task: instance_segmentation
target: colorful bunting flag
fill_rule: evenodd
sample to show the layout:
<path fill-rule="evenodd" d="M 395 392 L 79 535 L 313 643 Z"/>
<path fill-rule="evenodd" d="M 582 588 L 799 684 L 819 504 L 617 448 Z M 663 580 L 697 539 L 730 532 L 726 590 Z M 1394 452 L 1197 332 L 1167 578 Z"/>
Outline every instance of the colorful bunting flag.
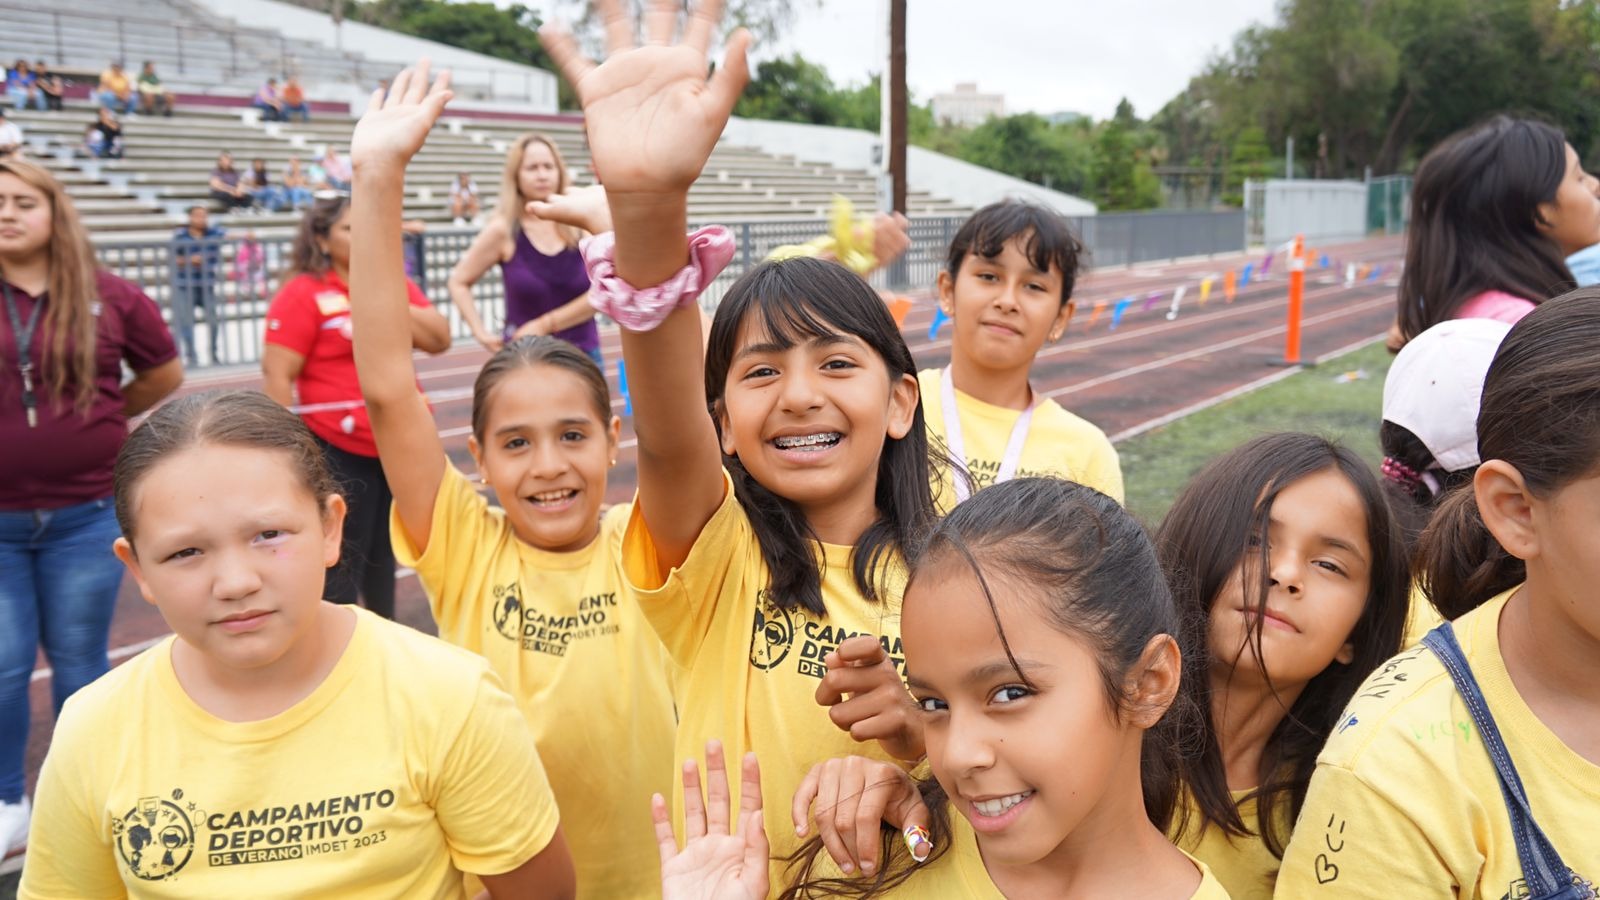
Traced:
<path fill-rule="evenodd" d="M 1249 285 L 1251 281 L 1254 269 L 1254 264 L 1252 263 L 1245 266 L 1240 275 L 1238 283 L 1238 287 L 1242 288 Z"/>
<path fill-rule="evenodd" d="M 1127 309 L 1133 302 L 1135 298 L 1131 296 L 1127 296 L 1117 301 L 1113 309 L 1110 326 L 1110 330 L 1116 330 L 1120 324 L 1122 318 Z"/>
<path fill-rule="evenodd" d="M 1095 302 L 1089 319 L 1085 329 L 1092 329 L 1096 321 L 1107 306 L 1107 301 L 1102 299 Z"/>
<path fill-rule="evenodd" d="M 928 333 L 928 340 L 932 341 L 937 339 L 938 334 L 943 325 L 948 319 L 942 308 L 936 308 L 934 317 Z"/>
<path fill-rule="evenodd" d="M 1209 298 L 1212 286 L 1216 279 L 1215 276 L 1208 276 L 1201 282 L 1199 302 L 1202 307 L 1205 305 Z"/>
<path fill-rule="evenodd" d="M 1160 291 L 1153 291 L 1147 297 L 1145 303 L 1141 306 L 1141 311 L 1146 312 L 1153 308 L 1161 299 L 1163 295 Z"/>
<path fill-rule="evenodd" d="M 1180 285 L 1175 289 L 1170 307 L 1166 315 L 1167 320 L 1174 320 L 1177 316 L 1182 302 L 1187 290 L 1187 285 Z M 1209 285 L 1209 278 L 1205 284 Z"/>
<path fill-rule="evenodd" d="M 895 296 L 888 303 L 889 310 L 897 328 L 903 328 L 906 317 L 913 304 L 912 300 L 908 297 L 902 296 Z"/>
<path fill-rule="evenodd" d="M 1232 304 L 1236 298 L 1237 290 L 1237 273 L 1230 269 L 1224 276 L 1224 291 L 1226 303 Z"/>
<path fill-rule="evenodd" d="M 624 402 L 624 414 L 630 416 L 633 412 L 631 404 L 631 399 L 624 361 L 620 359 L 617 362 L 619 389 L 621 395 Z"/>

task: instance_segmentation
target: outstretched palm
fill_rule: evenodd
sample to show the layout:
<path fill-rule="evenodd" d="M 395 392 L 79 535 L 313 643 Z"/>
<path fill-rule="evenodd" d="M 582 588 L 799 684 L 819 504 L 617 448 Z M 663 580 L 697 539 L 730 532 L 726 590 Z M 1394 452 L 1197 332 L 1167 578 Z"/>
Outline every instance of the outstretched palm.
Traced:
<path fill-rule="evenodd" d="M 767 862 L 764 853 L 753 854 L 746 836 L 750 829 L 763 829 L 760 810 L 742 814 L 738 834 L 707 834 L 692 841 L 677 855 L 662 865 L 662 896 L 674 900 L 758 900 L 766 896 L 768 880 Z"/>
<path fill-rule="evenodd" d="M 686 840 L 682 851 L 678 850 L 664 799 L 658 794 L 652 798 L 651 811 L 660 853 L 663 900 L 763 900 L 768 891 L 768 844 L 764 828 L 759 766 L 753 753 L 745 756 L 742 767 L 741 798 L 737 818 L 733 821 L 725 762 L 721 742 L 711 741 L 706 746 L 708 788 L 702 800 L 698 766 L 687 762 L 682 773 Z"/>
<path fill-rule="evenodd" d="M 706 53 L 722 9 L 722 0 L 704 0 L 690 15 L 679 44 L 671 44 L 682 0 L 653 0 L 645 17 L 646 45 L 634 45 L 633 25 L 619 0 L 597 0 L 607 32 L 607 59 L 598 66 L 583 56 L 570 32 L 551 27 L 541 30 L 541 40 L 582 101 L 593 166 L 611 195 L 681 193 L 698 177 L 749 76 L 745 54 L 750 38 L 741 30 L 730 37 L 724 62 L 708 81 Z"/>
<path fill-rule="evenodd" d="M 351 159 L 354 166 L 397 164 L 403 167 L 418 151 L 452 95 L 449 89 L 450 73 L 446 70 L 441 72 L 429 88 L 429 62 L 423 58 L 415 68 L 402 71 L 395 79 L 386 95 L 380 90 L 373 93 L 365 113 L 358 122 L 351 139 Z"/>

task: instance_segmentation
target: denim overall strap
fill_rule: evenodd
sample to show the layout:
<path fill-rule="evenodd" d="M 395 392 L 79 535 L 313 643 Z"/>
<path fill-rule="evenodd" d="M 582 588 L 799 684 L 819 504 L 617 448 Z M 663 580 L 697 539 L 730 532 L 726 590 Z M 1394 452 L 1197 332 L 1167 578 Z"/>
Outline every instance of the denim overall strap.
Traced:
<path fill-rule="evenodd" d="M 1521 780 L 1450 624 L 1447 620 L 1423 637 L 1422 642 L 1443 663 L 1472 718 L 1493 764 L 1506 803 L 1529 900 L 1586 900 L 1597 897 L 1592 887 L 1573 875 L 1535 821 Z"/>

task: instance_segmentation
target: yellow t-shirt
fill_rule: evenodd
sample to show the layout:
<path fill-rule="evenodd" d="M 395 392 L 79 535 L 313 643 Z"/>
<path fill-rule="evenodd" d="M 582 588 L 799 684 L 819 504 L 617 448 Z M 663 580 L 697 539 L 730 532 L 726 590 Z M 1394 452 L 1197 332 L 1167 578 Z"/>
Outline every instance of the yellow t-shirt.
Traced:
<path fill-rule="evenodd" d="M 1295 834 L 1287 849 L 1279 878 L 1280 896 L 1299 898 L 1521 898 L 1527 894 L 1504 800 L 1491 762 L 1472 719 L 1443 666 L 1428 648 L 1417 646 L 1394 657 L 1365 681 L 1321 754 Z M 1513 588 L 1455 621 L 1453 627 L 1526 791 L 1534 817 L 1568 867 L 1592 882 L 1600 878 L 1600 768 L 1566 746 L 1531 710 L 1512 684 L 1499 648 L 1498 622 Z"/>
<path fill-rule="evenodd" d="M 324 681 L 305 699 L 275 717 L 253 722 L 224 722 L 201 709 L 180 686 L 171 663 L 171 637 L 78 692 L 65 706 L 41 775 L 20 898 L 207 898 L 254 896 L 353 898 L 462 898 L 462 872 L 497 874 L 515 869 L 546 847 L 557 829 L 557 810 L 528 729 L 483 659 L 357 608 L 357 623 L 347 648 Z"/>
<path fill-rule="evenodd" d="M 443 639 L 485 657 L 510 690 L 530 726 L 562 815 L 562 829 L 572 853 L 581 895 L 599 898 L 660 896 L 659 862 L 647 806 L 652 793 L 672 794 L 674 717 L 664 650 L 635 603 L 622 594 L 621 539 L 631 506 L 614 507 L 603 517 L 598 538 L 582 550 L 552 554 L 518 540 L 502 510 L 492 507 L 454 466 L 448 466 L 435 502 L 427 552 L 419 557 L 397 516 L 391 513 L 390 531 L 398 562 L 416 569 Z"/>
<path fill-rule="evenodd" d="M 1096 426 L 1069 412 L 1052 399 L 1042 399 L 1036 406 L 1014 477 L 1053 476 L 1081 483 L 1122 502 L 1124 498 L 1124 486 L 1117 453 L 1105 434 Z M 966 464 L 976 490 L 993 484 L 1020 411 L 991 405 L 957 390 L 955 399 L 961 426 Z M 942 449 L 947 447 L 941 390 L 942 368 L 921 370 L 919 380 L 928 433 Z M 940 512 L 948 512 L 955 504 L 953 472 L 935 471 L 933 489 Z"/>
<path fill-rule="evenodd" d="M 984 864 L 975 834 L 965 817 L 953 812 L 950 816 L 951 836 L 951 849 L 939 858 L 922 867 L 922 871 L 883 896 L 914 898 L 918 900 L 1005 900 L 1004 895 L 993 883 Z M 1230 900 L 1230 896 L 1205 863 L 1185 852 L 1201 873 L 1202 880 L 1189 900 Z"/>
<path fill-rule="evenodd" d="M 662 572 L 646 524 L 635 508 L 622 543 L 628 592 L 641 607 L 679 669 L 674 691 L 680 716 L 674 755 L 677 766 L 690 759 L 702 761 L 707 739 L 723 741 L 737 806 L 739 760 L 751 749 L 759 755 L 766 829 L 773 857 L 783 857 L 799 847 L 789 812 L 795 789 L 812 766 L 833 757 L 853 754 L 891 760 L 876 742 L 858 743 L 834 724 L 813 696 L 826 669 L 823 658 L 846 638 L 866 632 L 881 637 L 903 679 L 904 661 L 900 635 L 900 604 L 906 576 L 898 560 L 894 563 L 880 602 L 868 602 L 858 593 L 849 567 L 851 547 L 819 545 L 826 558 L 822 594 L 827 616 L 818 618 L 799 609 L 784 611 L 765 601 L 768 573 L 750 524 L 725 475 L 725 497 L 680 567 Z M 783 885 L 782 863 L 773 862 L 771 883 L 774 894 Z M 672 790 L 676 822 L 682 823 L 681 791 Z"/>
<path fill-rule="evenodd" d="M 1252 790 L 1232 791 L 1232 798 L 1250 835 L 1231 837 L 1214 825 L 1201 831 L 1198 826 L 1199 814 L 1190 795 L 1184 791 L 1182 802 L 1187 805 L 1191 822 L 1182 835 L 1173 838 L 1181 849 L 1206 865 L 1234 900 L 1271 900 L 1280 862 L 1270 851 L 1261 836 L 1257 803 Z"/>

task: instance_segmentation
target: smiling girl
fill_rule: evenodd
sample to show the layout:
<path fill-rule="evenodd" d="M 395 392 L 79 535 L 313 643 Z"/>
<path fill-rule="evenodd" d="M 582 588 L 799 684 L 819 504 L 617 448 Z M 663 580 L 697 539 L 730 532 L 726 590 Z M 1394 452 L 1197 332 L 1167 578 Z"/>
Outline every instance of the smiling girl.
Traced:
<path fill-rule="evenodd" d="M 162 406 L 130 436 L 117 460 L 115 507 L 122 534 L 114 549 L 174 634 L 76 694 L 65 707 L 41 775 L 36 812 L 20 898 L 146 897 L 210 898 L 258 893 L 266 876 L 275 896 L 463 898 L 463 871 L 479 875 L 493 897 L 572 897 L 572 867 L 534 743 L 509 697 L 482 659 L 364 610 L 323 601 L 325 571 L 338 559 L 345 508 L 314 438 L 298 418 L 260 393 L 195 394 Z"/>
<path fill-rule="evenodd" d="M 496 509 L 450 461 L 416 382 L 404 308 L 399 207 L 406 165 L 422 144 L 448 98 L 448 74 L 429 88 L 427 63 L 398 75 L 386 97 L 376 99 L 358 124 L 351 144 L 356 187 L 352 216 L 355 241 L 369 250 L 354 261 L 353 319 L 361 337 L 355 360 L 382 464 L 396 493 L 390 528 L 401 563 L 416 569 L 442 638 L 483 655 L 510 687 L 535 736 L 571 844 L 583 897 L 645 897 L 657 889 L 649 821 L 636 807 L 641 800 L 671 783 L 674 718 L 664 652 L 636 603 L 622 592 L 621 539 L 631 508 L 624 504 L 601 514 L 610 466 L 615 465 L 620 427 L 602 373 L 582 350 L 553 337 L 524 337 L 509 342 L 486 362 L 475 383 L 469 452 L 500 507 Z"/>
<path fill-rule="evenodd" d="M 725 232 L 685 236 L 687 189 L 701 172 L 747 76 L 744 32 L 732 36 L 726 59 L 708 83 L 705 53 L 722 4 L 711 0 L 689 15 L 681 44 L 671 45 L 681 5 L 657 1 L 646 15 L 646 45 L 634 47 L 631 25 L 619 2 L 602 3 L 611 56 L 599 67 L 581 57 L 570 34 L 548 30 L 541 36 L 582 99 L 595 168 L 602 174 L 615 231 L 585 247 L 597 297 L 621 329 L 638 434 L 639 490 L 622 544 L 628 598 L 639 605 L 683 672 L 677 683 L 677 760 L 696 759 L 709 738 L 723 738 L 734 756 L 754 749 L 762 755 L 762 785 L 768 796 L 790 796 L 811 762 L 877 741 L 859 752 L 910 760 L 922 756 L 922 738 L 897 668 L 903 548 L 933 519 L 928 452 L 912 358 L 885 306 L 860 278 L 836 264 L 801 257 L 757 266 L 728 290 L 715 314 L 702 366 L 701 325 L 693 298 L 732 255 Z M 565 197 L 533 208 L 578 226 L 590 225 Z M 782 854 L 795 843 L 780 811 L 766 816 Z"/>
<path fill-rule="evenodd" d="M 1186 672 L 1202 701 L 1199 756 L 1186 766 L 1184 808 L 1172 831 L 1181 846 L 1209 865 L 1236 900 L 1271 898 L 1282 852 L 1301 807 L 1318 752 L 1340 721 L 1338 715 L 1363 679 L 1399 648 L 1408 608 L 1409 566 L 1403 536 L 1389 509 L 1381 483 L 1358 456 L 1319 437 L 1291 433 L 1259 437 L 1214 461 L 1191 480 L 1164 519 L 1155 541 L 1179 608 L 1186 621 L 1207 622 L 1205 644 L 1190 655 Z"/>

